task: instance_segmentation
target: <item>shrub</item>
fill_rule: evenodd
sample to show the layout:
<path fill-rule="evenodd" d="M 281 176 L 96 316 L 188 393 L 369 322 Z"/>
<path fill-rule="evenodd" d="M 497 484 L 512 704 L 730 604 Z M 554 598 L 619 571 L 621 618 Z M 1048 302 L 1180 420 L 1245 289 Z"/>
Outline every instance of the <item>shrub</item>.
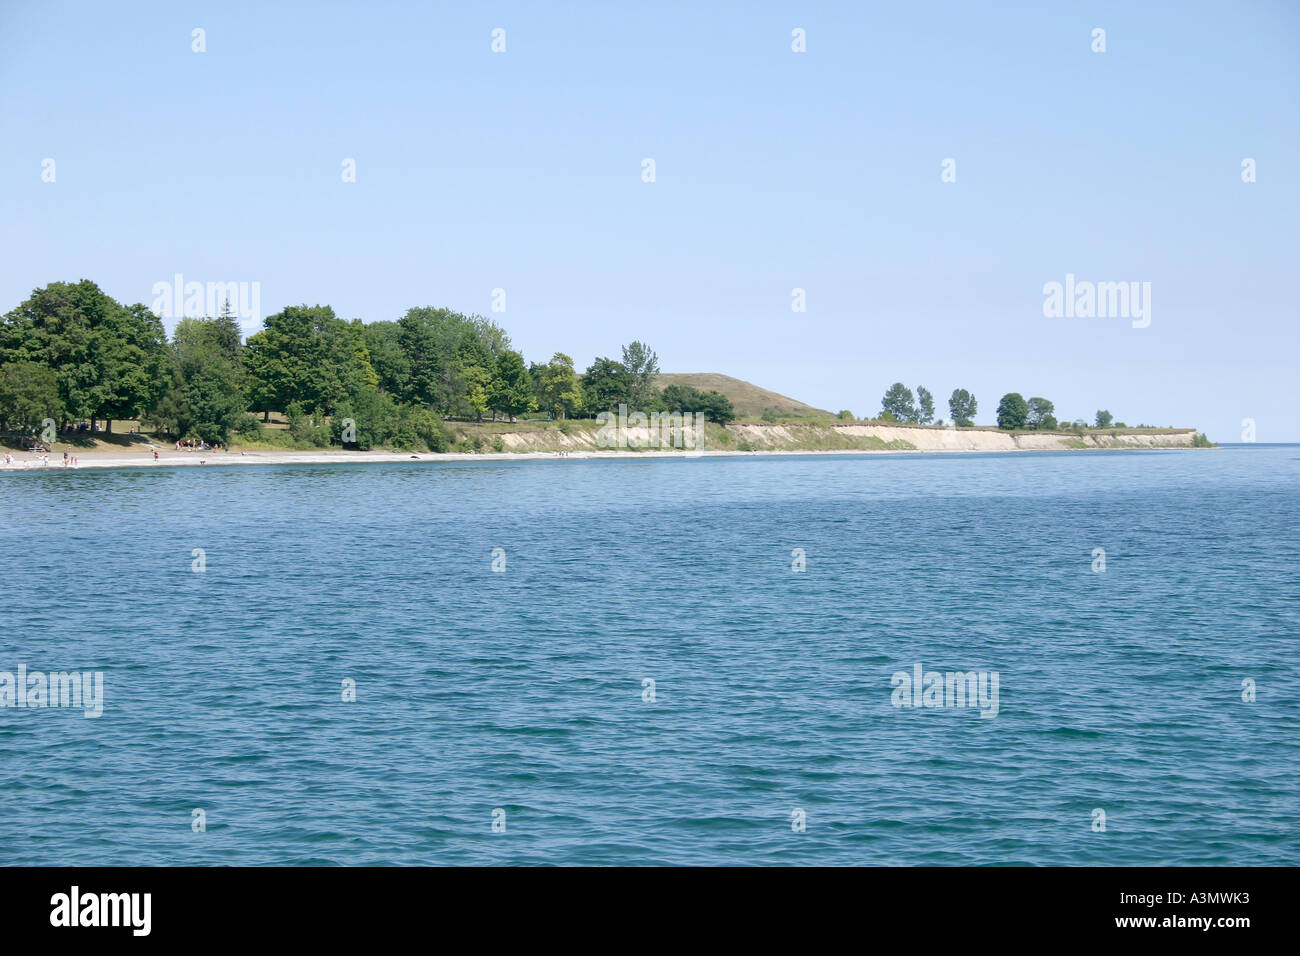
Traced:
<path fill-rule="evenodd" d="M 353 443 L 362 450 L 391 444 L 399 431 L 399 410 L 388 394 L 371 389 L 360 390 L 350 401 L 339 406 L 331 421 L 331 434 L 334 441 L 341 444 Z M 346 424 L 349 420 L 353 425 L 351 438 L 345 433 Z"/>
<path fill-rule="evenodd" d="M 301 403 L 294 402 L 286 410 L 290 435 L 296 442 L 315 447 L 327 447 L 330 443 L 330 431 L 325 424 L 325 417 L 321 409 L 315 409 L 311 415 L 306 414 Z"/>
<path fill-rule="evenodd" d="M 235 423 L 232 430 L 235 435 L 246 440 L 257 440 L 263 437 L 266 430 L 258 417 L 250 413 L 244 413 Z"/>
<path fill-rule="evenodd" d="M 406 449 L 425 450 L 436 453 L 446 452 L 451 446 L 452 442 L 450 434 L 440 418 L 425 408 L 407 405 L 398 406 L 399 423 L 393 442 L 395 446 Z"/>

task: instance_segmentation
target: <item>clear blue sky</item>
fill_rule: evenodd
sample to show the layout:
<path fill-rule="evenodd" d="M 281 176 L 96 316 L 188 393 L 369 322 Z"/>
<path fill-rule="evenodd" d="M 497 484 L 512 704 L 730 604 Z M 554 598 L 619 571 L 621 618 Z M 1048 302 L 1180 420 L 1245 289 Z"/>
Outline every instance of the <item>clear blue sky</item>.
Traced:
<path fill-rule="evenodd" d="M 1127 423 L 1198 425 L 1217 440 L 1238 441 L 1243 417 L 1255 418 L 1259 441 L 1298 440 L 1300 2 L 998 4 L 992 13 L 973 3 L 655 3 L 4 3 L 0 8 L 0 311 L 49 281 L 92 278 L 118 300 L 152 302 L 151 286 L 180 272 L 190 281 L 260 281 L 263 315 L 289 304 L 326 302 L 345 318 L 393 319 L 415 304 L 490 314 L 492 289 L 507 290 L 507 312 L 498 318 L 530 361 L 565 350 L 582 366 L 636 337 L 652 344 L 665 371 L 722 371 L 829 409 L 873 413 L 890 382 L 927 385 L 941 401 L 957 386 L 974 391 L 985 423 L 1005 391 L 1049 397 L 1067 420 L 1108 408 Z M 1151 282 L 1151 326 L 1135 330 L 1127 319 L 1044 318 L 1042 286 L 1070 273 L 1082 280 Z M 792 288 L 807 289 L 807 313 L 791 312 Z M 807 53 L 790 52 L 793 28 L 807 30 Z M 1257 183 L 1241 182 L 1242 158 L 1257 160 Z M 506 28 L 507 52 L 490 52 L 494 27 Z M 192 28 L 206 29 L 206 53 L 191 52 Z M 956 159 L 957 182 L 939 181 L 944 158 Z M 1093 27 L 1106 29 L 1106 53 L 1091 52 Z M 341 162 L 356 159 L 357 183 L 341 182 Z M 644 157 L 657 161 L 657 182 L 641 182 Z M 56 182 L 41 182 L 42 159 L 56 160 Z"/>

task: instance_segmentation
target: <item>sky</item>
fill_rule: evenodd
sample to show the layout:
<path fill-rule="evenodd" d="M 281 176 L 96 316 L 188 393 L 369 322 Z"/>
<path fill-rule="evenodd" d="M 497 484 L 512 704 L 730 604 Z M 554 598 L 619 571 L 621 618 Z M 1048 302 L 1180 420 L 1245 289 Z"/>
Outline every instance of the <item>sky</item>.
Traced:
<path fill-rule="evenodd" d="M 153 304 L 157 282 L 257 282 L 261 317 L 293 304 L 329 304 L 342 317 L 394 321 L 412 306 L 444 306 L 497 319 L 530 362 L 565 351 L 581 368 L 636 338 L 656 349 L 664 372 L 722 372 L 833 411 L 874 414 L 891 382 L 930 388 L 943 416 L 953 388 L 974 392 L 984 424 L 1006 391 L 1052 399 L 1062 420 L 1090 419 L 1103 407 L 1128 424 L 1196 426 L 1218 441 L 1238 441 L 1248 418 L 1259 441 L 1300 441 L 1296 403 L 1300 261 L 1300 3 L 1264 0 L 1211 3 L 388 3 L 0 2 L 0 312 L 49 282 L 91 279 L 120 302 Z M 1147 316 L 1045 315 L 1046 285 L 1071 282 L 1138 282 Z"/>

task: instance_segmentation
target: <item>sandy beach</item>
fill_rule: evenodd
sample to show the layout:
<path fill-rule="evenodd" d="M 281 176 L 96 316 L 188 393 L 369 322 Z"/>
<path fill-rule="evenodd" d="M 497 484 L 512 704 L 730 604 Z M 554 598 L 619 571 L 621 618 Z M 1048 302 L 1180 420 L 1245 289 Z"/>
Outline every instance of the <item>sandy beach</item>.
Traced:
<path fill-rule="evenodd" d="M 48 464 L 43 464 L 41 454 L 13 453 L 14 462 L 8 466 L 0 464 L 0 473 L 17 474 L 45 473 L 93 469 L 301 465 L 321 465 L 505 460 L 539 460 L 566 461 L 608 458 L 690 458 L 736 456 L 877 454 L 907 454 L 916 452 L 893 450 L 865 451 L 860 450 L 800 451 L 748 451 L 708 450 L 696 453 L 676 451 L 614 451 L 576 452 L 560 455 L 553 452 L 483 453 L 424 453 L 377 451 L 300 451 L 296 450 L 164 452 L 160 449 L 157 461 L 150 455 L 124 454 L 116 450 L 80 451 L 76 465 L 64 465 L 61 454 L 48 456 Z"/>
<path fill-rule="evenodd" d="M 56 441 L 49 452 L 7 450 L 13 462 L 0 465 L 0 473 L 30 473 L 34 471 L 135 468 L 212 467 L 239 465 L 317 465 L 488 460 L 540 460 L 567 461 L 601 458 L 689 458 L 733 456 L 901 454 L 1179 448 L 1193 447 L 1195 429 L 1099 430 L 1080 435 L 1057 432 L 1011 432 L 990 428 L 923 427 L 860 422 L 792 424 L 735 422 L 723 432 L 711 434 L 704 450 L 650 450 L 664 438 L 643 427 L 627 428 L 623 440 L 646 449 L 603 447 L 606 436 L 590 425 L 568 430 L 527 428 L 492 434 L 500 450 L 431 452 L 329 448 L 290 449 L 240 447 L 218 450 L 177 448 L 174 442 L 158 441 L 138 433 L 102 435 L 74 442 Z"/>
<path fill-rule="evenodd" d="M 1008 444 L 991 447 L 966 446 L 913 449 L 839 449 L 823 450 L 793 449 L 675 451 L 631 450 L 574 451 L 561 454 L 551 451 L 463 453 L 417 453 L 400 451 L 308 450 L 266 450 L 180 451 L 159 447 L 156 461 L 147 445 L 127 449 L 116 447 L 77 450 L 74 463 L 65 464 L 60 450 L 46 456 L 30 452 L 11 452 L 13 463 L 0 465 L 0 474 L 26 474 L 131 468 L 166 468 L 356 464 L 479 461 L 568 461 L 619 458 L 676 458 L 875 455 L 897 455 L 970 453 L 1025 453 L 1064 449 L 1038 445 L 1023 447 Z M 1156 448 L 1164 446 L 1128 446 Z"/>

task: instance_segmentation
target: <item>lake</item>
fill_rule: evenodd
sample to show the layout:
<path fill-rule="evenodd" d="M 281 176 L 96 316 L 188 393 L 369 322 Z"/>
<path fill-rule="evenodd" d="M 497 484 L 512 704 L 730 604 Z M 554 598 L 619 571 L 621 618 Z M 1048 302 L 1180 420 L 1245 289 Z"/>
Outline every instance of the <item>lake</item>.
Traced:
<path fill-rule="evenodd" d="M 1300 446 L 1247 445 L 1192 451 L 514 461 L 56 472 L 1 475 L 0 672 L 103 672 L 102 716 L 77 707 L 0 707 L 0 864 L 1174 864 L 1300 864 Z M 943 679 L 928 698 L 910 680 Z"/>

